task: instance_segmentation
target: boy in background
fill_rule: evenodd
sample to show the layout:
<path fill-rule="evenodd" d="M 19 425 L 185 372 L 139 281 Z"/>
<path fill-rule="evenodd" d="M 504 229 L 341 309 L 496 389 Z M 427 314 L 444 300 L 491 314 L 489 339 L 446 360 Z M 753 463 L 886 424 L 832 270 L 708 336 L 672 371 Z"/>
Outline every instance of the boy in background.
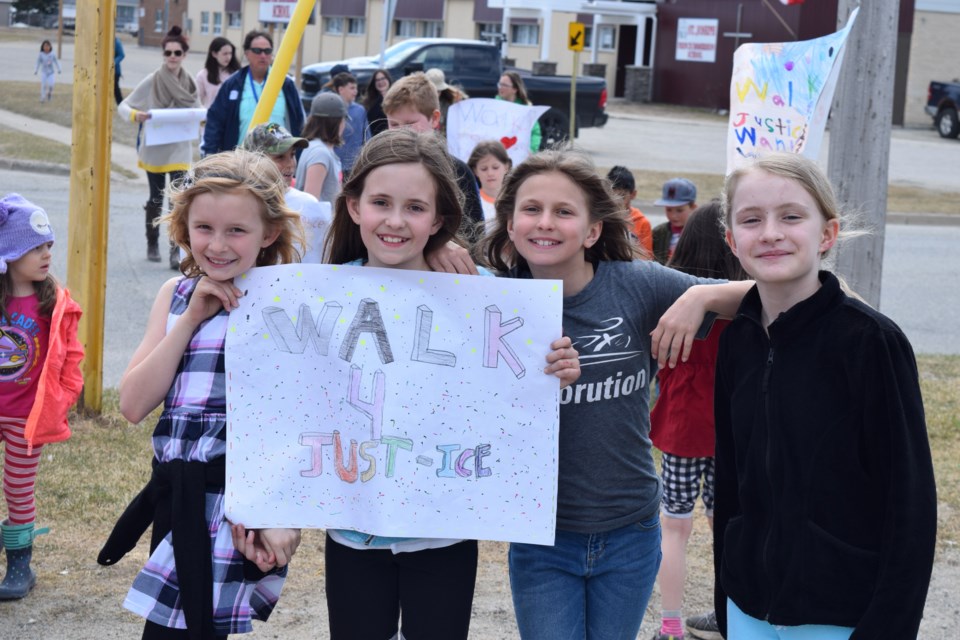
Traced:
<path fill-rule="evenodd" d="M 655 205 L 664 207 L 668 221 L 659 225 L 652 230 L 654 258 L 662 264 L 666 264 L 672 255 L 688 217 L 697 208 L 696 201 L 697 192 L 696 187 L 691 181 L 684 178 L 674 178 L 664 182 L 661 198 L 655 201 Z"/>
<path fill-rule="evenodd" d="M 410 128 L 419 132 L 435 132 L 438 136 L 441 114 L 438 94 L 436 88 L 423 72 L 417 72 L 397 80 L 390 88 L 384 98 L 382 107 L 386 115 L 389 129 Z M 482 232 L 484 219 L 476 178 L 465 162 L 451 155 L 458 185 L 464 197 L 464 236 L 472 242 L 476 239 L 476 235 Z"/>
<path fill-rule="evenodd" d="M 624 210 L 629 212 L 630 220 L 632 224 L 632 235 L 635 241 L 645 252 L 644 257 L 650 260 L 653 256 L 653 241 L 651 224 L 639 209 L 632 206 L 632 201 L 636 198 L 637 194 L 635 179 L 632 173 L 628 168 L 619 165 L 614 167 L 607 173 L 607 178 L 611 183 L 615 195 L 622 201 Z"/>

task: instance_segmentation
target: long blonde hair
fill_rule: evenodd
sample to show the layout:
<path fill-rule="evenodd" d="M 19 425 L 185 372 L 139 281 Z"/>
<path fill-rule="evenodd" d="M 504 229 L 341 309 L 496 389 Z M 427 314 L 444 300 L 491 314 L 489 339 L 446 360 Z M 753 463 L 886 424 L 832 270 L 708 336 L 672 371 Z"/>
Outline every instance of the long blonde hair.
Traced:
<path fill-rule="evenodd" d="M 300 261 L 305 243 L 305 235 L 300 215 L 285 205 L 285 186 L 282 175 L 271 158 L 259 153 L 239 149 L 208 156 L 195 164 L 181 181 L 171 187 L 172 210 L 160 219 L 158 223 L 168 223 L 170 238 L 188 253 L 180 265 L 181 272 L 188 277 L 203 275 L 191 252 L 189 236 L 189 211 L 194 198 L 201 194 L 249 193 L 259 201 L 261 217 L 266 228 L 271 231 L 280 231 L 277 239 L 269 246 L 261 250 L 255 266 L 266 266 Z"/>

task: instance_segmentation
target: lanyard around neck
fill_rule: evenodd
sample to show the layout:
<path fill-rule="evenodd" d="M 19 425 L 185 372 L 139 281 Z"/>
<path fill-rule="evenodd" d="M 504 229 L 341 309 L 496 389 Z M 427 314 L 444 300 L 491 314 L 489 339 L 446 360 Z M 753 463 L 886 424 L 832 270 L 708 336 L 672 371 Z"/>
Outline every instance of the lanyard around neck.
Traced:
<path fill-rule="evenodd" d="M 249 83 L 254 97 L 255 103 L 259 103 L 260 94 L 258 91 L 255 83 L 252 76 L 252 72 L 250 72 L 248 76 Z M 265 76 L 263 83 L 265 86 L 266 78 Z M 269 75 L 269 69 L 268 72 Z"/>

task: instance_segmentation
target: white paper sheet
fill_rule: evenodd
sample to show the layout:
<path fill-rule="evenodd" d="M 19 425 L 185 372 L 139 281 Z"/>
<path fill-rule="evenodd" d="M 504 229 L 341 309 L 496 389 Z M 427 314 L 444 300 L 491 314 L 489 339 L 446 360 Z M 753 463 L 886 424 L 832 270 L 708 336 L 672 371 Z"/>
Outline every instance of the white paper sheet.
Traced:
<path fill-rule="evenodd" d="M 455 104 L 449 108 L 447 116 L 447 132 L 448 149 L 451 154 L 466 162 L 477 143 L 487 140 L 499 140 L 504 146 L 515 167 L 530 154 L 530 140 L 532 128 L 537 121 L 549 108 L 545 106 L 526 106 L 505 101 L 485 98 L 472 98 Z"/>
<path fill-rule="evenodd" d="M 152 146 L 190 140 L 198 140 L 200 135 L 200 123 L 206 119 L 206 109 L 200 108 L 178 108 L 174 109 L 150 109 L 151 117 L 143 123 L 145 146 Z"/>
<path fill-rule="evenodd" d="M 246 293 L 230 317 L 226 346 L 228 421 L 226 507 L 229 519 L 253 527 L 272 526 L 346 528 L 386 536 L 485 539 L 552 544 L 555 531 L 559 401 L 558 379 L 543 373 L 550 342 L 561 336 L 562 287 L 558 281 L 506 279 L 390 269 L 302 264 L 253 269 L 238 284 Z"/>

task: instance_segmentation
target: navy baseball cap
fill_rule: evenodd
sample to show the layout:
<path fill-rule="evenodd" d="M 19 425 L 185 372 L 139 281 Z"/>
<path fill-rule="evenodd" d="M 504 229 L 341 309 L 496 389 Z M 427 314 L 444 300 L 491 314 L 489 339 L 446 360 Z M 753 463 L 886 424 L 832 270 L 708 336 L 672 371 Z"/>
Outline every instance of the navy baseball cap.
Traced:
<path fill-rule="evenodd" d="M 673 178 L 664 183 L 662 190 L 662 197 L 655 202 L 655 205 L 660 206 L 674 207 L 696 202 L 697 191 L 695 185 L 689 180 L 682 178 Z"/>

